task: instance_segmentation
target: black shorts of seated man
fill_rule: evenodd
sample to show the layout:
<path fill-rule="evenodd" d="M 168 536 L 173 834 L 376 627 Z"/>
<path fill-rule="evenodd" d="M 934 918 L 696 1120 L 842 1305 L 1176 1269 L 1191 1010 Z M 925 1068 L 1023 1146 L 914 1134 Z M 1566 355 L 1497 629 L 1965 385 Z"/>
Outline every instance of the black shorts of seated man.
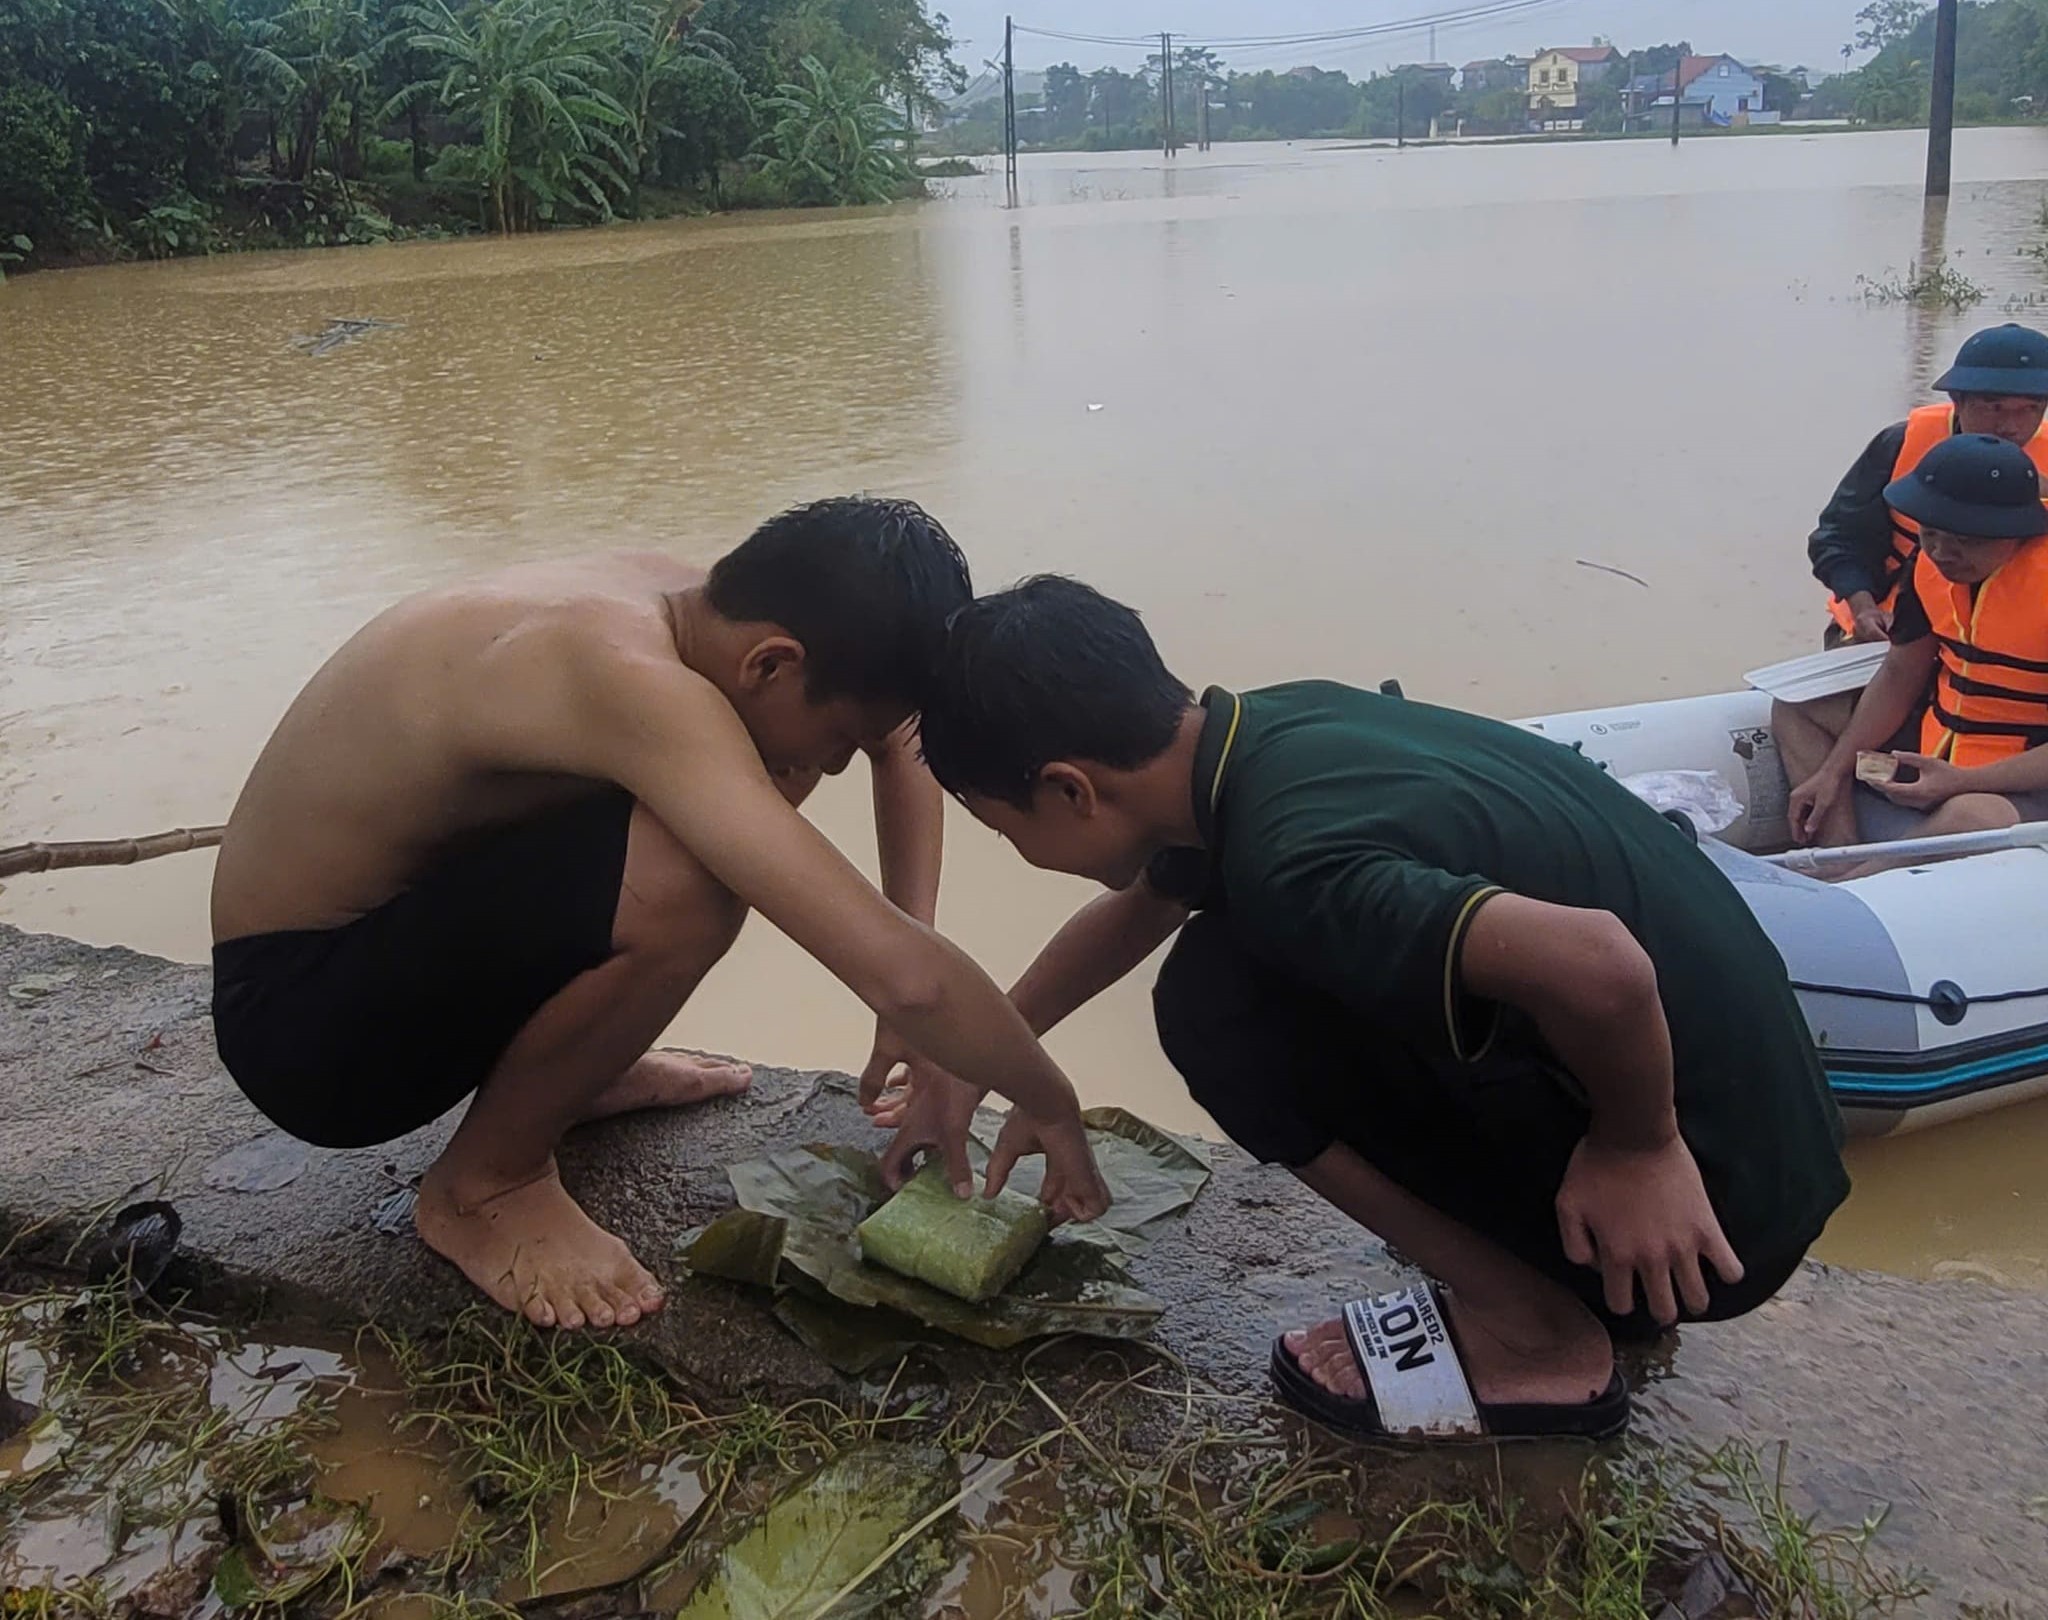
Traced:
<path fill-rule="evenodd" d="M 1079 583 L 1041 577 L 958 614 L 921 724 L 926 759 L 940 783 L 1035 866 L 1093 878 L 1107 887 L 1042 950 L 1011 992 L 1020 1013 L 1041 1033 L 1178 935 L 1153 992 L 1159 1041 L 1196 1100 L 1248 1152 L 1281 1166 L 1428 1274 L 1274 1344 L 1271 1371 L 1284 1397 L 1316 1418 L 1354 1433 L 1482 1436 L 1612 1433 L 1629 1413 L 1611 1339 L 1748 1313 L 1783 1286 L 1846 1193 L 1840 1121 L 1780 958 L 1733 888 L 1686 836 L 1581 755 L 1512 725 L 1317 680 L 1196 698 L 1166 669 L 1136 614 Z M 926 1070 L 887 1159 L 895 1177 L 911 1152 L 952 1142 L 975 1099 L 972 1087 Z"/>
<path fill-rule="evenodd" d="M 664 1301 L 657 1279 L 571 1199 L 556 1174 L 555 1146 L 580 1121 L 736 1092 L 747 1071 L 650 1048 L 757 908 L 875 1011 L 889 1043 L 914 1048 L 1009 1097 L 1049 1157 L 1047 1202 L 1055 1216 L 1089 1217 L 1107 1204 L 1069 1085 L 992 982 L 930 927 L 938 874 L 941 796 L 916 757 L 910 721 L 928 689 L 948 616 L 971 598 L 966 561 L 938 523 L 909 502 L 841 498 L 775 517 L 708 572 L 662 555 L 615 555 L 520 567 L 399 602 L 331 657 L 292 704 L 252 770 L 222 844 L 212 897 L 217 1045 L 249 1099 L 283 1130 L 321 1147 L 352 1148 L 393 1140 L 471 1098 L 466 1114 L 419 1189 L 419 1235 L 499 1304 L 547 1327 L 630 1325 Z M 821 775 L 840 772 L 860 750 L 873 762 L 885 898 L 795 808 Z"/>

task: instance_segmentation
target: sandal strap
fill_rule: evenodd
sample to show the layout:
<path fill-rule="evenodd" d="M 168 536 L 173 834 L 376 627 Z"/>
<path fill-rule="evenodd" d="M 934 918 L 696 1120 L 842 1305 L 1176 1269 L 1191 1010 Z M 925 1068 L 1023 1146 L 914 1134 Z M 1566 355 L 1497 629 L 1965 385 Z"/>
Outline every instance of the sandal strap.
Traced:
<path fill-rule="evenodd" d="M 1352 1354 L 1372 1393 L 1381 1423 L 1388 1434 L 1479 1435 L 1486 1431 L 1433 1284 L 1419 1274 L 1412 1284 L 1347 1304 L 1342 1314 Z"/>

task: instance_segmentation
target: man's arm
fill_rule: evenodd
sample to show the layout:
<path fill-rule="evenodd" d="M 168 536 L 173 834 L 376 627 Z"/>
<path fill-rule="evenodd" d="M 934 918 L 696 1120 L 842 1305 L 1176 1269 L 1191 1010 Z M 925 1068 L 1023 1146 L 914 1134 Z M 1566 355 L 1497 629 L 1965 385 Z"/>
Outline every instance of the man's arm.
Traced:
<path fill-rule="evenodd" d="M 1905 439 L 1905 424 L 1898 424 L 1879 432 L 1851 467 L 1824 509 L 1807 545 L 1814 576 L 1859 616 L 1859 639 L 1877 639 L 1883 628 L 1872 619 L 1866 636 L 1862 620 L 1877 613 L 1886 558 L 1893 550 L 1893 517 L 1883 495 Z"/>
<path fill-rule="evenodd" d="M 496 675 L 536 687 L 519 726 L 506 726 L 500 746 L 524 748 L 534 766 L 615 782 L 634 794 L 718 881 L 772 922 L 930 1058 L 1009 1099 L 1047 1126 L 1048 1184 L 1060 1182 L 1050 1202 L 1062 1213 L 1092 1219 L 1108 1198 L 1085 1143 L 1074 1090 L 1033 1037 L 1010 1002 L 962 951 L 892 905 L 777 791 L 741 721 L 714 688 L 676 661 L 671 650 L 630 647 L 570 628 Z"/>
<path fill-rule="evenodd" d="M 943 794 L 918 754 L 915 719 L 906 722 L 870 753 L 872 791 L 883 894 L 902 911 L 921 922 L 935 924 L 943 851 Z"/>
<path fill-rule="evenodd" d="M 1619 919 L 1606 912 L 1563 907 L 1511 894 L 1496 894 L 1482 902 L 1466 933 L 1457 973 L 1466 993 L 1519 1008 L 1536 1024 L 1548 1047 L 1587 1093 L 1591 1117 L 1587 1135 L 1574 1155 L 1557 1201 L 1561 1233 L 1570 1258 L 1602 1269 L 1609 1307 L 1621 1315 L 1633 1309 L 1637 1278 L 1658 1321 L 1674 1322 L 1680 1297 L 1696 1311 L 1707 1307 L 1703 1259 L 1731 1284 L 1743 1274 L 1707 1198 L 1696 1164 L 1679 1133 L 1674 1101 L 1673 1054 L 1653 962 Z"/>
<path fill-rule="evenodd" d="M 1896 759 L 1914 768 L 1916 775 L 1912 782 L 1894 781 L 1879 788 L 1895 803 L 1914 810 L 1930 810 L 1959 795 L 1977 793 L 2007 796 L 2048 791 L 2048 747 L 2037 746 L 1991 764 L 1961 768 L 1947 761 L 1915 752 L 1898 751 Z"/>
<path fill-rule="evenodd" d="M 1938 644 L 1930 633 L 1908 642 L 1894 642 L 1873 678 L 1860 697 L 1849 723 L 1819 770 L 1805 782 L 1794 784 L 1788 805 L 1788 818 L 1795 841 L 1808 842 L 1826 823 L 1833 803 L 1851 789 L 1857 755 L 1860 751 L 1884 749 L 1926 697 L 1938 657 Z"/>
<path fill-rule="evenodd" d="M 942 861 L 944 809 L 942 792 L 918 755 L 916 721 L 911 718 L 869 753 L 882 892 L 895 906 L 920 922 L 935 926 Z M 916 1059 L 909 1041 L 878 1017 L 871 1051 L 858 1085 L 864 1103 L 872 1104 L 896 1069 Z"/>
<path fill-rule="evenodd" d="M 1100 895 L 1075 914 L 1045 946 L 1013 987 L 1010 998 L 1033 1032 L 1040 1036 L 1129 974 L 1188 919 L 1189 906 L 1160 893 L 1143 877 L 1126 889 Z M 962 1197 L 972 1190 L 965 1140 L 986 1090 L 930 1066 L 913 1062 L 913 1084 L 908 1094 L 878 1116 L 878 1122 L 900 1127 L 881 1161 L 885 1183 L 893 1187 L 907 1177 L 917 1154 L 934 1149 L 945 1159 L 951 1184 Z"/>

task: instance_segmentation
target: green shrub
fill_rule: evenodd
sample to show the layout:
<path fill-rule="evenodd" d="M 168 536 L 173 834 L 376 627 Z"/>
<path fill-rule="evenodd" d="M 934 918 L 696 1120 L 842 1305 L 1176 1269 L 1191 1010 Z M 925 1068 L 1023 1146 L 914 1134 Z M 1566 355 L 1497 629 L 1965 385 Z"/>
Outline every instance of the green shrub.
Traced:
<path fill-rule="evenodd" d="M 91 199 L 82 159 L 82 132 L 77 112 L 61 95 L 37 83 L 0 86 L 0 239 L 22 236 L 45 241 L 62 239 L 91 212 Z"/>
<path fill-rule="evenodd" d="M 364 150 L 364 173 L 376 177 L 411 175 L 412 170 L 412 147 L 410 142 L 386 139 L 373 136 L 366 140 Z"/>

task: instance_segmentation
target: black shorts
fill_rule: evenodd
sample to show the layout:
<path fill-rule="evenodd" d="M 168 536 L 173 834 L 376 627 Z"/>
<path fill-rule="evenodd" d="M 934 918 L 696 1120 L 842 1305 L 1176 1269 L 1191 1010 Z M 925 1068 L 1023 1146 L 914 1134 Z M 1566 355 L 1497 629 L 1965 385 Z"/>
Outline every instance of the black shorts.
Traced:
<path fill-rule="evenodd" d="M 1601 1274 L 1565 1255 L 1555 1211 L 1556 1194 L 1591 1116 L 1572 1077 L 1527 1043 L 1504 1039 L 1475 1064 L 1429 1063 L 1334 1000 L 1252 959 L 1235 944 L 1223 915 L 1206 911 L 1188 921 L 1161 971 L 1153 997 L 1162 1047 L 1200 1103 L 1239 1146 L 1263 1161 L 1299 1168 L 1340 1142 L 1426 1204 L 1484 1236 L 1575 1293 L 1620 1337 L 1648 1337 L 1656 1328 L 1645 1309 L 1617 1319 L 1604 1305 Z M 1777 1293 L 1795 1272 L 1812 1235 L 1787 1233 L 1783 1244 L 1741 1253 L 1745 1278 L 1731 1287 L 1709 1274 L 1710 1306 L 1694 1320 L 1723 1320 L 1746 1314 Z M 1716 1166 L 1702 1160 L 1701 1175 L 1718 1210 Z"/>
<path fill-rule="evenodd" d="M 213 1015 L 221 1060 L 248 1098 L 281 1129 L 315 1146 L 349 1149 L 391 1141 L 436 1119 L 482 1084 L 519 1031 L 569 982 L 609 959 L 634 801 L 623 789 L 609 788 L 522 822 L 490 831 L 432 866 L 408 889 L 343 927 L 250 935 L 215 945 Z"/>

